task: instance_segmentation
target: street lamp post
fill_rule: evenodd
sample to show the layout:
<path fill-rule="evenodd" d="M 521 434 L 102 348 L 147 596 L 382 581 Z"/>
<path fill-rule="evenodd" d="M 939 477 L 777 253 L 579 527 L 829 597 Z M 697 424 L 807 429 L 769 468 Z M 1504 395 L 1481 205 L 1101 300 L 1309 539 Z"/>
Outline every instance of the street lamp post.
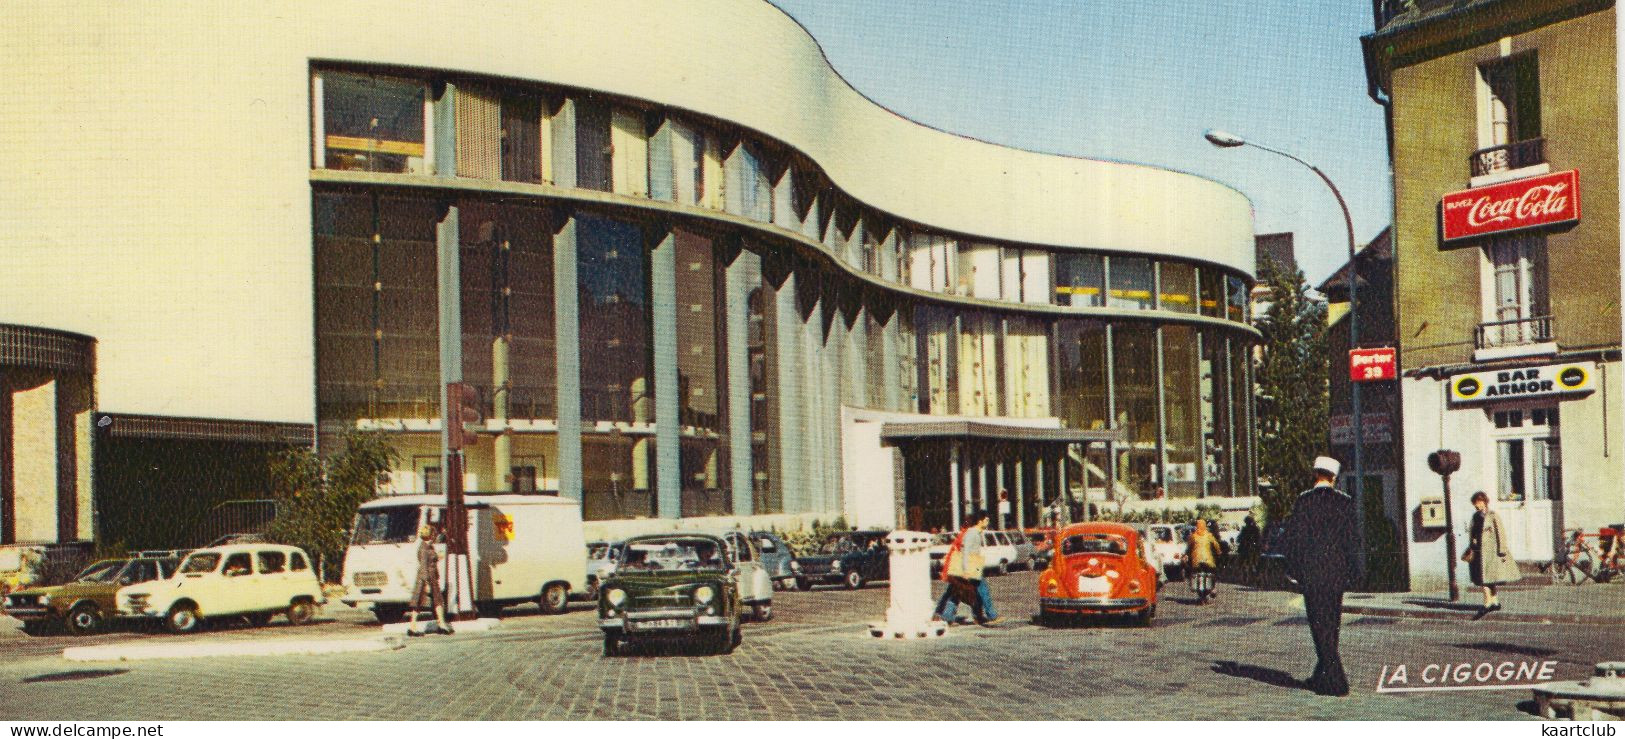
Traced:
<path fill-rule="evenodd" d="M 1327 185 L 1340 207 L 1346 226 L 1349 267 L 1347 286 L 1349 294 L 1349 349 L 1354 349 L 1359 347 L 1359 330 L 1357 288 L 1356 239 L 1349 209 L 1338 188 L 1321 169 L 1292 154 L 1256 143 L 1217 129 L 1210 129 L 1204 133 L 1204 139 L 1218 148 L 1232 148 L 1249 146 L 1287 158 L 1311 170 Z M 1351 380 L 1351 403 L 1353 435 L 1353 467 L 1354 471 L 1353 496 L 1356 502 L 1357 524 L 1362 545 L 1361 558 L 1365 556 L 1364 548 L 1365 510 L 1363 494 L 1363 437 L 1361 421 L 1361 384 Z"/>

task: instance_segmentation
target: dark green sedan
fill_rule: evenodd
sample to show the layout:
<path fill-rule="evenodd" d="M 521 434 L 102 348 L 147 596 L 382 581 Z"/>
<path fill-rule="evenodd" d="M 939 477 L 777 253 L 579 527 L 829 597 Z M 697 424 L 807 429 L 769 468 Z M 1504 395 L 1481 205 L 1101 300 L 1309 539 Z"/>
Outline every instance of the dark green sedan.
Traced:
<path fill-rule="evenodd" d="M 599 614 L 606 656 L 616 656 L 624 645 L 636 645 L 649 641 L 679 642 L 698 645 L 714 653 L 730 653 L 740 642 L 740 597 L 722 539 L 704 534 L 664 534 L 635 537 L 624 542 L 614 574 L 602 584 L 599 595 Z"/>
<path fill-rule="evenodd" d="M 167 579 L 174 573 L 178 560 L 174 558 L 145 557 L 132 559 L 112 559 L 95 562 L 79 573 L 73 581 L 60 585 L 28 588 L 10 593 L 4 598 L 4 613 L 23 622 L 23 632 L 37 636 L 53 626 L 62 625 L 70 634 L 81 635 L 101 631 L 115 614 L 115 594 L 119 588 L 156 579 Z"/>

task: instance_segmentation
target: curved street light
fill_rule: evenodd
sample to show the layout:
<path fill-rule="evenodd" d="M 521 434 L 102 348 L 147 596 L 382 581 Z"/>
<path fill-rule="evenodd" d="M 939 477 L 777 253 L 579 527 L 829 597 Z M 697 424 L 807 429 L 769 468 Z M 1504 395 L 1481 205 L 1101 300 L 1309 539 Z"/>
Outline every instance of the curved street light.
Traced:
<path fill-rule="evenodd" d="M 1341 210 L 1346 226 L 1349 267 L 1347 286 L 1349 294 L 1349 346 L 1351 350 L 1359 347 L 1359 332 L 1357 290 L 1356 239 L 1349 209 L 1341 193 L 1329 177 L 1319 168 L 1292 154 L 1247 140 L 1234 134 L 1217 129 L 1209 129 L 1202 134 L 1208 142 L 1217 148 L 1233 148 L 1249 146 L 1287 158 L 1311 170 L 1329 187 Z M 1363 438 L 1361 422 L 1361 385 L 1350 378 L 1353 436 L 1352 442 L 1354 475 L 1353 494 L 1356 501 L 1357 520 L 1362 544 L 1362 559 L 1364 555 L 1364 538 L 1365 520 L 1363 490 Z"/>

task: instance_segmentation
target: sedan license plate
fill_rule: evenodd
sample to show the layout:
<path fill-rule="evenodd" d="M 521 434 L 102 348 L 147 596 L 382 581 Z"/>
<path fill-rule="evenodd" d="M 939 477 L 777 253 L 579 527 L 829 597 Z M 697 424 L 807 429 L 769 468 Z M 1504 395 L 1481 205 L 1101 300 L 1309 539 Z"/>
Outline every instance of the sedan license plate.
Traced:
<path fill-rule="evenodd" d="M 1108 578 L 1103 577 L 1088 577 L 1080 576 L 1078 580 L 1078 590 L 1080 594 L 1085 593 L 1106 593 L 1110 590 Z"/>
<path fill-rule="evenodd" d="M 674 618 L 670 619 L 659 619 L 637 620 L 630 621 L 629 624 L 636 630 L 682 629 L 687 628 L 690 624 L 687 620 Z"/>

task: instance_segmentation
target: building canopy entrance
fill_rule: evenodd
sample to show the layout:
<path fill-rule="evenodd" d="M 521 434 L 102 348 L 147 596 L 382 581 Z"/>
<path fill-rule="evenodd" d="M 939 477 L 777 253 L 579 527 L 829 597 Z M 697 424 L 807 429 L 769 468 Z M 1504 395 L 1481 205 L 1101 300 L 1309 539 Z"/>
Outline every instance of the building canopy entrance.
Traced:
<path fill-rule="evenodd" d="M 925 531 L 957 531 L 966 513 L 979 510 L 990 513 L 993 528 L 1021 528 L 1068 523 L 1082 512 L 1083 497 L 1069 493 L 1068 460 L 1088 458 L 1091 446 L 1101 446 L 1124 439 L 1119 431 L 1098 431 L 1006 424 L 991 419 L 983 421 L 886 422 L 880 430 L 881 445 L 899 448 L 904 464 L 903 520 L 908 528 Z"/>

